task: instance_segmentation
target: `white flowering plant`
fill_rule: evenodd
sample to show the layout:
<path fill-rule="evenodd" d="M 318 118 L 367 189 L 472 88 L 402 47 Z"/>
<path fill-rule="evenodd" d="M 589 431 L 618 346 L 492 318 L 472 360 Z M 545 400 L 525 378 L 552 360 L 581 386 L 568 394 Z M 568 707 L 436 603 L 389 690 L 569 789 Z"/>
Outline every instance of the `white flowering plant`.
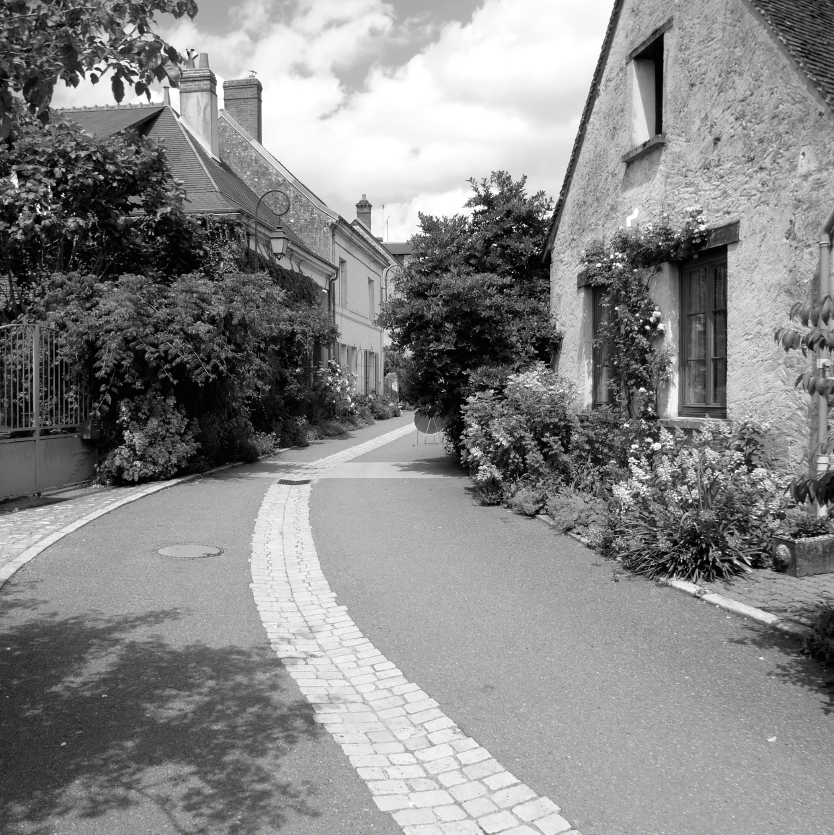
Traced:
<path fill-rule="evenodd" d="M 464 431 L 462 435 L 461 461 L 468 469 L 482 498 L 497 502 L 510 497 L 521 482 L 538 485 L 565 478 L 569 468 L 568 454 L 573 426 L 573 412 L 576 394 L 573 384 L 540 362 L 525 371 L 510 375 L 501 390 L 491 388 L 468 397 L 463 409 Z"/>
<path fill-rule="evenodd" d="M 662 428 L 656 441 L 650 438 L 632 444 L 628 479 L 614 486 L 607 544 L 609 554 L 619 557 L 629 570 L 652 577 L 673 577 L 697 582 L 729 577 L 768 563 L 770 538 L 781 522 L 790 503 L 787 493 L 788 478 L 768 467 L 764 453 L 763 434 L 768 428 L 748 423 L 705 429 L 688 438 L 679 430 L 674 434 Z"/>
<path fill-rule="evenodd" d="M 335 419 L 354 416 L 357 410 L 355 390 L 356 375 L 345 371 L 335 362 L 331 360 L 326 364 L 320 364 L 313 373 L 314 419 L 318 420 Z"/>

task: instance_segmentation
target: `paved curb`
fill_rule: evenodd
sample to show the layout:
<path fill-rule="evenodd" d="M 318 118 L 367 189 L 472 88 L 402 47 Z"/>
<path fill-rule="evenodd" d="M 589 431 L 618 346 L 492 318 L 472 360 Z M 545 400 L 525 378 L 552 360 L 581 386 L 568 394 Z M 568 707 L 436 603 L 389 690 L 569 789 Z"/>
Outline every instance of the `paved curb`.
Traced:
<path fill-rule="evenodd" d="M 716 593 L 710 592 L 706 589 L 693 583 L 676 579 L 658 579 L 656 582 L 670 587 L 723 609 L 749 618 L 797 639 L 802 639 L 809 633 L 808 629 L 780 618 L 766 611 Z M 587 539 L 571 532 L 565 532 L 566 535 L 588 548 L 591 548 Z M 544 514 L 537 514 L 535 518 L 551 527 L 555 527 L 555 523 Z"/>
<path fill-rule="evenodd" d="M 241 465 L 243 461 L 220 466 L 207 471 L 177 478 L 151 485 L 143 491 L 110 503 L 80 518 L 47 536 L 27 549 L 0 568 L 0 591 L 17 571 L 53 544 L 66 536 L 98 518 L 126 505 L 152 494 L 186 482 Z M 286 450 L 277 450 L 273 455 Z"/>

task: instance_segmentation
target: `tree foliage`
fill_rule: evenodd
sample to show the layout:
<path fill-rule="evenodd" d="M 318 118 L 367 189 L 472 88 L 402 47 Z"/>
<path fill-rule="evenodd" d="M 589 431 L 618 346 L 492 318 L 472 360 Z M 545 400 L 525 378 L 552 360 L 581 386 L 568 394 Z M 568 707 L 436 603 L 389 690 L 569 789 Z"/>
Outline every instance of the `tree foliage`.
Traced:
<path fill-rule="evenodd" d="M 103 276 L 130 270 L 169 276 L 197 268 L 194 259 L 196 224 L 183 213 L 183 186 L 171 176 L 164 150 L 149 140 L 129 131 L 100 139 L 84 134 L 70 122 L 55 120 L 45 126 L 25 114 L 4 143 L 4 153 L 0 157 L 0 269 L 8 282 L 6 309 L 18 313 L 40 278 L 54 271 L 78 271 Z"/>
<path fill-rule="evenodd" d="M 13 93 L 22 96 L 32 114 L 45 123 L 49 118 L 49 107 L 57 80 L 62 79 L 67 86 L 77 87 L 81 79 L 88 78 L 95 85 L 108 71 L 115 101 L 122 102 L 126 86 L 132 86 L 136 94 L 150 96 L 150 84 L 172 76 L 176 82 L 180 56 L 177 50 L 153 31 L 156 13 L 194 17 L 198 11 L 194 0 L 4 0 L 4 9 L 0 19 L 0 140 L 10 133 L 15 110 Z"/>
<path fill-rule="evenodd" d="M 391 332 L 392 346 L 403 378 L 401 392 L 421 409 L 448 418 L 449 435 L 457 439 L 461 425 L 459 416 L 474 375 L 488 367 L 514 371 L 537 359 L 548 361 L 558 338 L 549 318 L 548 271 L 539 257 L 553 203 L 541 192 L 528 196 L 524 177 L 517 181 L 501 170 L 480 181 L 470 180 L 474 194 L 465 205 L 472 214 L 441 217 L 420 214 L 420 231 L 411 240 L 414 255 L 397 282 L 397 292 L 384 308 L 379 322 Z"/>

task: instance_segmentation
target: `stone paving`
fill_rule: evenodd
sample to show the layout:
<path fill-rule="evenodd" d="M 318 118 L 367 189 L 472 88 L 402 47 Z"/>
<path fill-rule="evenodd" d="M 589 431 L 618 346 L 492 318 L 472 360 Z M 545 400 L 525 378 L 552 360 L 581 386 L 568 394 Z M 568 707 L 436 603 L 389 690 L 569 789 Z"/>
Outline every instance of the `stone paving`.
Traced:
<path fill-rule="evenodd" d="M 407 835 L 463 835 L 483 833 L 509 835 L 580 835 L 560 813 L 559 805 L 520 782 L 473 739 L 465 735 L 430 696 L 409 680 L 365 638 L 331 590 L 320 568 L 309 520 L 310 482 L 331 467 L 385 444 L 411 429 L 406 427 L 301 468 L 270 487 L 261 507 L 253 536 L 252 591 L 272 646 L 316 712 L 316 719 L 340 745 L 382 811 L 389 812 Z"/>
<path fill-rule="evenodd" d="M 49 536 L 97 511 L 106 511 L 121 504 L 135 496 L 147 494 L 147 484 L 123 488 L 95 487 L 73 491 L 73 498 L 62 499 L 60 493 L 41 499 L 47 503 L 32 507 L 17 508 L 14 501 L 0 507 L 0 569 Z"/>
<path fill-rule="evenodd" d="M 756 570 L 729 582 L 701 583 L 702 588 L 768 612 L 782 619 L 807 626 L 812 623 L 822 604 L 834 605 L 834 574 L 812 575 L 798 578 L 768 570 Z"/>

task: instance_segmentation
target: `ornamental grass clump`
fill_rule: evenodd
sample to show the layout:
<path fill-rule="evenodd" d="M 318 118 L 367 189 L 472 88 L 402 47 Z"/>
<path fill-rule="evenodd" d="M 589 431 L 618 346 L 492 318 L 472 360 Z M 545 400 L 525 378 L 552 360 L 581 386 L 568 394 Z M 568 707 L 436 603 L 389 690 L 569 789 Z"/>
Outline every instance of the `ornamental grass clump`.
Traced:
<path fill-rule="evenodd" d="M 575 390 L 572 383 L 551 370 L 543 363 L 537 363 L 528 370 L 509 376 L 502 391 L 489 389 L 468 397 L 463 409 L 464 427 L 462 442 L 461 462 L 469 470 L 481 499 L 487 503 L 494 503 L 511 498 L 522 480 L 528 484 L 543 484 L 563 480 L 569 472 L 568 454 L 573 426 L 572 410 L 575 398 Z"/>
<path fill-rule="evenodd" d="M 607 547 L 609 554 L 620 558 L 626 568 L 649 577 L 677 578 L 697 582 L 728 578 L 768 563 L 770 537 L 783 519 L 787 503 L 787 480 L 766 468 L 760 431 L 746 423 L 734 430 L 728 427 L 705 429 L 688 438 L 680 431 L 673 434 L 662 428 L 656 441 L 650 438 L 632 444 L 628 480 L 614 486 Z"/>

